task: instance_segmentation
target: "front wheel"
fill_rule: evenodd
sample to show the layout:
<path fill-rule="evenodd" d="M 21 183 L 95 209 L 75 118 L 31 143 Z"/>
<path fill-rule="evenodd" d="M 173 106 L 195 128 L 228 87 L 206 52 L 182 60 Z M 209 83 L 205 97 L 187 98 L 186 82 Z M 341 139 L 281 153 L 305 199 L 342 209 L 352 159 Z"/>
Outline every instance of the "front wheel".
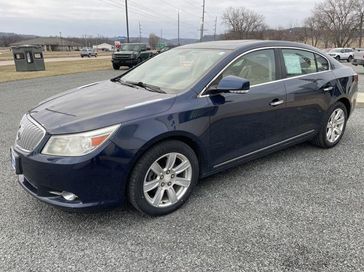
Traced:
<path fill-rule="evenodd" d="M 345 131 L 347 122 L 348 114 L 347 110 L 344 104 L 340 102 L 337 102 L 331 107 L 326 116 L 320 131 L 312 141 L 316 145 L 323 148 L 331 148 L 335 146 L 339 143 L 343 136 Z"/>
<path fill-rule="evenodd" d="M 120 69 L 120 65 L 113 63 L 113 69 L 115 70 L 119 70 Z"/>
<path fill-rule="evenodd" d="M 352 62 L 353 58 L 352 56 L 349 56 L 348 60 L 346 61 L 351 62 Z"/>
<path fill-rule="evenodd" d="M 199 174 L 199 166 L 197 157 L 193 150 L 185 143 L 178 141 L 165 141 L 153 147 L 143 155 L 134 168 L 131 175 L 128 186 L 128 198 L 130 203 L 138 210 L 145 214 L 152 216 L 158 216 L 165 215 L 174 211 L 180 207 L 186 202 L 197 182 Z"/>
<path fill-rule="evenodd" d="M 338 61 L 340 61 L 340 56 L 336 56 L 335 59 Z"/>

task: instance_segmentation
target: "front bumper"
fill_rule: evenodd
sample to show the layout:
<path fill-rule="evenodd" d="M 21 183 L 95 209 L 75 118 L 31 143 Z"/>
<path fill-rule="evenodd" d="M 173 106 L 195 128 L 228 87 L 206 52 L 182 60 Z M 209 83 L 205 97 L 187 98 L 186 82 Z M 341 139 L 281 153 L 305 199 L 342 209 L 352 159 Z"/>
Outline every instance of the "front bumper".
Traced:
<path fill-rule="evenodd" d="M 25 154 L 15 148 L 11 150 L 13 167 L 16 171 L 20 185 L 30 194 L 36 198 L 49 204 L 68 209 L 86 209 L 122 205 L 125 199 L 126 178 L 128 174 L 126 165 L 120 162 L 121 150 L 116 147 L 111 141 L 103 150 L 97 154 L 90 154 L 84 157 L 67 158 L 47 156 L 40 154 Z M 75 194 L 78 198 L 74 200 L 70 201 L 61 196 L 61 192 L 69 192 Z"/>
<path fill-rule="evenodd" d="M 364 65 L 364 59 L 353 59 L 352 64 L 355 65 Z"/>
<path fill-rule="evenodd" d="M 133 66 L 137 64 L 137 59 L 112 59 L 112 63 L 115 64 L 122 66 Z"/>

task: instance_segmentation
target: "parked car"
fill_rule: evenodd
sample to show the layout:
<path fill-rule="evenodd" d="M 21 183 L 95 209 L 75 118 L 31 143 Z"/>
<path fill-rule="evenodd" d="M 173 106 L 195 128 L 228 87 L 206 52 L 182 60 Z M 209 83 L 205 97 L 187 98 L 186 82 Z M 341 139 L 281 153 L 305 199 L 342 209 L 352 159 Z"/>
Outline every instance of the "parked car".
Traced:
<path fill-rule="evenodd" d="M 115 51 L 112 56 L 112 61 L 113 69 L 118 70 L 119 70 L 121 66 L 125 66 L 132 67 L 150 58 L 156 54 L 148 48 L 146 44 L 140 43 L 127 43 L 129 44 L 124 44 L 119 51 Z"/>
<path fill-rule="evenodd" d="M 354 50 L 351 48 L 334 48 L 329 51 L 329 55 L 333 57 L 339 61 L 342 60 L 347 60 L 347 62 L 351 62 L 353 60 L 354 56 Z"/>
<path fill-rule="evenodd" d="M 364 68 L 364 48 L 356 48 L 354 54 L 353 61 L 352 59 L 352 64 L 355 66 L 362 65 Z"/>
<path fill-rule="evenodd" d="M 82 48 L 80 52 L 80 56 L 83 58 L 84 57 L 89 57 L 89 58 L 93 56 L 93 57 L 97 57 L 97 51 L 95 49 L 91 48 Z"/>
<path fill-rule="evenodd" d="M 220 41 L 193 44 L 175 48 L 157 56 L 113 79 L 84 86 L 45 100 L 25 114 L 21 121 L 14 145 L 11 149 L 11 161 L 22 187 L 29 193 L 40 200 L 64 208 L 77 209 L 113 206 L 128 201 L 141 212 L 154 216 L 167 214 L 177 209 L 186 202 L 199 179 L 251 160 L 308 140 L 321 148 L 331 148 L 337 145 L 343 137 L 347 122 L 355 107 L 358 88 L 358 75 L 351 69 L 313 47 L 297 43 L 278 41 Z"/>

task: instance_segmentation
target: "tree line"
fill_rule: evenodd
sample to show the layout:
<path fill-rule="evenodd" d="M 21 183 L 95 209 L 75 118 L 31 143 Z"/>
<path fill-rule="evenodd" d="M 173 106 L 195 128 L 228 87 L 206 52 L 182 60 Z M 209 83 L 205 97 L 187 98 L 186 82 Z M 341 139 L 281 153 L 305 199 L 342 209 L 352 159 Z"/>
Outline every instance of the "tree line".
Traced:
<path fill-rule="evenodd" d="M 288 29 L 269 29 L 262 15 L 243 7 L 226 9 L 222 18 L 223 22 L 229 29 L 224 36 L 225 39 L 261 39 L 290 40 L 313 44 L 313 46 L 336 47 L 348 47 L 358 40 L 358 47 L 362 46 L 364 10 L 364 0 L 324 0 L 314 6 L 310 16 L 304 20 L 302 27 L 291 27 Z"/>

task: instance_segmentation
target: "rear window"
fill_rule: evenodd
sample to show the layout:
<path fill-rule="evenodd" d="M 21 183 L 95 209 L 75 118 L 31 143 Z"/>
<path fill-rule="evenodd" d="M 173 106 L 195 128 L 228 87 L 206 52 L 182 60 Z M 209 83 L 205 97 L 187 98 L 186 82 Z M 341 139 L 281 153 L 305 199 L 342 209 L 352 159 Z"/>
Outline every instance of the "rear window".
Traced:
<path fill-rule="evenodd" d="M 307 51 L 291 49 L 284 49 L 282 50 L 284 61 L 284 62 L 287 74 L 287 77 L 292 77 L 302 75 L 309 74 L 317 72 L 315 57 L 314 53 L 309 52 Z"/>
<path fill-rule="evenodd" d="M 283 49 L 282 52 L 287 75 L 287 77 L 291 77 L 310 74 L 318 72 L 328 71 L 330 68 L 328 60 L 322 56 L 315 53 L 302 50 L 290 49 Z"/>

